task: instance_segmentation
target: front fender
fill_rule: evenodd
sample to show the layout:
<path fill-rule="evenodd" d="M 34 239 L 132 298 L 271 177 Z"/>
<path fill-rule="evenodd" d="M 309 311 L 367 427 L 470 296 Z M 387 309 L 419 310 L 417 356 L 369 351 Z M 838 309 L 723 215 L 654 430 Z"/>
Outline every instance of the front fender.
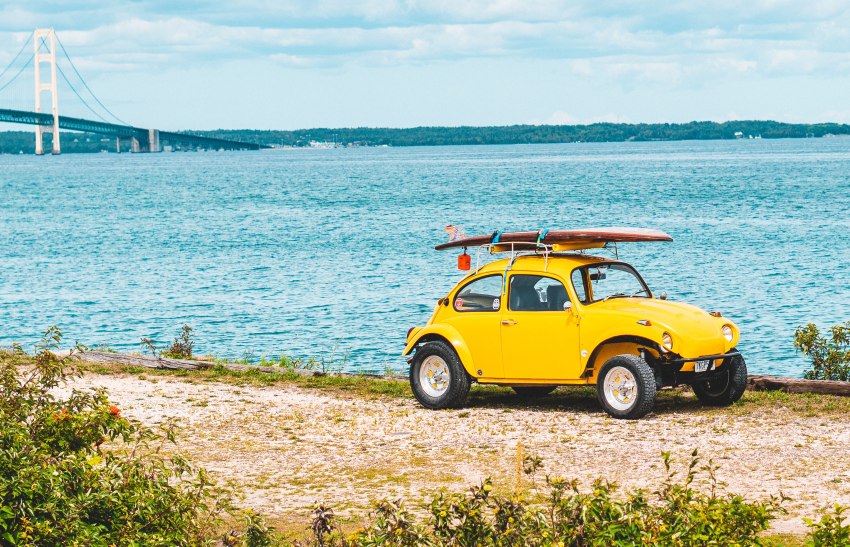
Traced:
<path fill-rule="evenodd" d="M 402 355 L 409 355 L 419 343 L 442 339 L 450 345 L 454 349 L 468 373 L 475 377 L 472 355 L 470 350 L 458 331 L 452 326 L 445 324 L 432 324 L 412 331 Z"/>

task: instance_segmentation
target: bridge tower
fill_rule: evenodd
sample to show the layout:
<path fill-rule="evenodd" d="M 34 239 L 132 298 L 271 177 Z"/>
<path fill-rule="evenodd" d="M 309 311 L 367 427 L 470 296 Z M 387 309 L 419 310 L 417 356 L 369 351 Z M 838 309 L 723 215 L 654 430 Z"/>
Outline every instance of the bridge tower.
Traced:
<path fill-rule="evenodd" d="M 34 49 L 35 104 L 35 112 L 42 113 L 41 104 L 42 92 L 49 91 L 51 95 L 53 121 L 52 130 L 52 154 L 60 154 L 58 101 L 56 71 L 56 54 L 55 47 L 56 43 L 55 32 L 53 28 L 43 29 L 36 28 L 33 35 Z M 41 156 L 44 152 L 43 145 L 43 133 L 50 130 L 46 126 L 36 125 L 36 138 L 35 153 Z M 41 67 L 42 63 L 50 63 L 50 82 L 42 82 Z M 48 51 L 43 51 L 42 46 L 46 47 Z"/>

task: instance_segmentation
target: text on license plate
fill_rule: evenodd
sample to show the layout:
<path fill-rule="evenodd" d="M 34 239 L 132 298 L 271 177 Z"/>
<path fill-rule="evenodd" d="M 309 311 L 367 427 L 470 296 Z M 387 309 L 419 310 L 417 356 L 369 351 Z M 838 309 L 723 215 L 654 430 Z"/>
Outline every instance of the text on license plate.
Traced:
<path fill-rule="evenodd" d="M 704 372 L 708 370 L 711 366 L 711 360 L 700 360 L 695 362 L 694 368 L 694 372 Z"/>

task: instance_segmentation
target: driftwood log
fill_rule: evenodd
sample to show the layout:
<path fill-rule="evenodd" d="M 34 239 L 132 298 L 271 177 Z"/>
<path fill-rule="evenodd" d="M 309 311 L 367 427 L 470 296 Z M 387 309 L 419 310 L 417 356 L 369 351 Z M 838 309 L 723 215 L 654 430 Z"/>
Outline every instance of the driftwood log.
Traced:
<path fill-rule="evenodd" d="M 75 355 L 84 362 L 106 364 L 115 364 L 127 366 L 139 366 L 154 369 L 191 370 L 209 369 L 219 365 L 210 361 L 186 359 L 175 359 L 158 356 L 122 354 L 118 353 L 94 351 L 85 351 Z M 406 381 L 406 377 L 367 374 L 331 373 L 315 370 L 294 368 L 290 369 L 278 367 L 224 363 L 219 366 L 232 371 L 244 372 L 252 370 L 265 373 L 282 372 L 292 372 L 299 375 L 316 377 L 329 375 L 342 376 L 368 377 L 387 380 L 402 380 Z"/>
<path fill-rule="evenodd" d="M 807 393 L 846 396 L 850 396 L 850 382 L 843 381 L 811 380 L 790 377 L 774 376 L 750 375 L 748 379 L 748 389 L 755 391 L 785 391 L 791 393 Z"/>
<path fill-rule="evenodd" d="M 747 388 L 754 391 L 783 391 L 791 393 L 807 393 L 846 396 L 850 396 L 850 382 L 840 381 L 808 380 L 791 377 L 778 376 L 750 375 Z M 130 366 L 140 366 L 153 369 L 196 370 L 214 368 L 217 364 L 207 361 L 165 358 L 157 356 L 124 354 L 94 351 L 85 351 L 78 356 L 84 362 Z M 284 369 L 277 367 L 235 364 L 221 364 L 225 369 L 242 372 L 252 370 L 266 373 L 290 371 L 303 376 L 323 376 L 328 374 L 319 370 L 294 369 Z M 362 376 L 393 381 L 406 381 L 406 377 L 396 376 L 352 374 L 339 372 L 332 375 L 343 376 Z"/>
<path fill-rule="evenodd" d="M 141 355 L 131 355 L 108 352 L 90 351 L 85 351 L 77 355 L 81 360 L 87 362 L 105 364 L 116 364 L 128 366 L 138 366 L 155 369 L 173 369 L 194 370 L 213 367 L 212 363 L 195 360 L 174 359 L 155 356 Z"/>

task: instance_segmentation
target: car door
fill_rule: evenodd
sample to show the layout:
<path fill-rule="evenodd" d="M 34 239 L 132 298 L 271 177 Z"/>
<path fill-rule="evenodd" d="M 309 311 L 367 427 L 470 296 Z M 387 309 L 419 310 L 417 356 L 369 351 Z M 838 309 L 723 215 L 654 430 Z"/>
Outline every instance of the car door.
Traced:
<path fill-rule="evenodd" d="M 581 374 L 578 348 L 579 330 L 571 310 L 565 310 L 565 303 L 571 302 L 562 281 L 551 275 L 515 273 L 508 277 L 508 295 L 500 320 L 504 377 L 511 380 L 576 380 Z"/>
<path fill-rule="evenodd" d="M 500 330 L 500 315 L 502 308 L 503 275 L 493 274 L 476 278 L 463 285 L 454 295 L 451 304 L 456 313 L 445 321 L 454 326 L 469 349 L 472 356 L 473 366 L 479 378 L 499 378 L 503 375 Z"/>

